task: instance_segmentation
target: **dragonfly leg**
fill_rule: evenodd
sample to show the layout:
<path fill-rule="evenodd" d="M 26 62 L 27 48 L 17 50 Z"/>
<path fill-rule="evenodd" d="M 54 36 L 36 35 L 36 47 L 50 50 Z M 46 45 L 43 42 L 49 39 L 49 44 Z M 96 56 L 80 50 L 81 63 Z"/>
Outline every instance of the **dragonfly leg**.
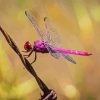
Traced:
<path fill-rule="evenodd" d="M 35 57 L 33 62 L 32 60 L 32 63 L 30 64 L 32 64 L 36 61 L 37 57 L 37 52 L 35 52 Z"/>
<path fill-rule="evenodd" d="M 27 58 L 30 57 L 30 56 L 33 52 L 35 50 L 33 50 L 27 55 L 23 55 Z"/>
<path fill-rule="evenodd" d="M 21 52 L 28 53 L 27 51 L 23 51 Z M 22 55 L 26 57 L 29 55 Z"/>
<path fill-rule="evenodd" d="M 27 51 L 23 51 L 21 52 L 27 53 Z"/>

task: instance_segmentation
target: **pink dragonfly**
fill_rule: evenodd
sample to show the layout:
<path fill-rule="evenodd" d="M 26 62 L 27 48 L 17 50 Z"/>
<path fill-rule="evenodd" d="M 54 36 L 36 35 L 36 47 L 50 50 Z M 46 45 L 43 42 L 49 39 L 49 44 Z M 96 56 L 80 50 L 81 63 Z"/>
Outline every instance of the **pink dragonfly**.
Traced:
<path fill-rule="evenodd" d="M 38 25 L 34 17 L 27 11 L 25 11 L 25 15 L 26 15 L 33 25 L 37 33 L 41 38 L 43 40 L 38 40 L 33 43 L 35 44 L 31 44 L 28 40 L 24 45 L 24 47 L 25 51 L 22 51 L 28 53 L 29 51 L 29 54 L 27 55 L 23 55 L 27 57 L 29 57 L 34 51 L 35 53 L 35 58 L 33 62 L 31 64 L 35 62 L 37 57 L 37 55 L 36 57 L 37 52 L 44 53 L 48 53 L 55 58 L 58 59 L 62 56 L 69 61 L 75 64 L 76 64 L 76 61 L 70 56 L 69 55 L 69 54 L 73 54 L 83 56 L 87 56 L 91 55 L 91 53 L 78 51 L 76 50 L 69 50 L 57 47 L 57 44 L 59 44 L 59 40 L 60 40 L 58 35 L 52 26 L 50 26 L 49 22 L 48 24 L 48 19 L 46 16 L 44 19 L 45 27 L 46 31 L 44 34 Z"/>

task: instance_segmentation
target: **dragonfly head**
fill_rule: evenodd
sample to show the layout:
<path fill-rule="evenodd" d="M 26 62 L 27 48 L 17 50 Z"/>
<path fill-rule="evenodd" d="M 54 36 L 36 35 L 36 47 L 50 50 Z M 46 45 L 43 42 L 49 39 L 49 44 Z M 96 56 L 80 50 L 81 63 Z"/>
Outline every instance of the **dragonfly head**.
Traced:
<path fill-rule="evenodd" d="M 24 45 L 24 49 L 28 52 L 32 50 L 32 44 L 28 41 L 26 41 Z"/>

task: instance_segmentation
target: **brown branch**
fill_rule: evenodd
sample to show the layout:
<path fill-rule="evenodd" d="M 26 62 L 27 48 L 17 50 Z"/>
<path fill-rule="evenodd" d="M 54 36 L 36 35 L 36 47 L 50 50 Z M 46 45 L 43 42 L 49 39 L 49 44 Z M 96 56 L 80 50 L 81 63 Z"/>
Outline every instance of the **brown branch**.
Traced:
<path fill-rule="evenodd" d="M 56 100 L 57 98 L 56 93 L 52 90 L 49 89 L 44 82 L 40 79 L 35 71 L 32 66 L 26 58 L 21 54 L 19 49 L 16 44 L 6 31 L 5 32 L 1 26 L 0 25 L 0 30 L 4 36 L 6 40 L 10 46 L 16 53 L 20 58 L 25 67 L 28 71 L 29 72 L 33 75 L 37 82 L 41 90 L 43 91 L 44 95 L 42 96 L 41 94 L 41 99 L 39 100 Z"/>

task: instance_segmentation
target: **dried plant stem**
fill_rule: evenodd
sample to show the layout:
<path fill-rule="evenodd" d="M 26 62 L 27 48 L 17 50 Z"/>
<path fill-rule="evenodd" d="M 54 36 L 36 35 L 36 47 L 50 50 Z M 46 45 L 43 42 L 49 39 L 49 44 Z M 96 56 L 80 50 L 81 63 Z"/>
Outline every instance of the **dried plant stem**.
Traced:
<path fill-rule="evenodd" d="M 4 31 L 4 30 L 0 25 L 0 30 L 4 36 L 7 42 L 13 50 L 14 50 L 21 60 L 25 67 L 28 71 L 28 73 L 29 71 L 31 75 L 32 74 L 36 80 L 40 88 L 43 92 L 43 95 L 41 95 L 41 99 L 39 100 L 57 100 L 57 96 L 55 92 L 55 91 L 49 89 L 46 85 L 39 77 L 35 71 L 30 63 L 21 53 L 17 45 L 16 44 L 6 31 Z"/>

